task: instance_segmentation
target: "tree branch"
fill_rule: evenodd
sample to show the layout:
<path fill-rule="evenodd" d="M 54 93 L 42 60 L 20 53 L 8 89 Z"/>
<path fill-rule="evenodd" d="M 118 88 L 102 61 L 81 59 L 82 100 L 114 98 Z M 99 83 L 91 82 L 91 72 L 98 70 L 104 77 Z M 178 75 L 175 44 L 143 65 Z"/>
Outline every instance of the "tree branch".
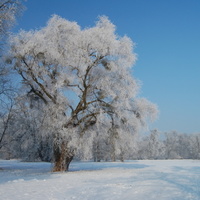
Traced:
<path fill-rule="evenodd" d="M 23 59 L 23 62 L 26 66 L 30 72 L 30 74 L 32 78 L 32 79 L 36 84 L 37 82 L 37 84 L 42 90 L 51 101 L 55 104 L 56 104 L 56 99 L 49 94 L 46 90 L 44 86 L 40 83 L 33 73 L 31 69 L 23 57 L 22 61 Z M 30 86 L 30 83 L 29 84 Z"/>

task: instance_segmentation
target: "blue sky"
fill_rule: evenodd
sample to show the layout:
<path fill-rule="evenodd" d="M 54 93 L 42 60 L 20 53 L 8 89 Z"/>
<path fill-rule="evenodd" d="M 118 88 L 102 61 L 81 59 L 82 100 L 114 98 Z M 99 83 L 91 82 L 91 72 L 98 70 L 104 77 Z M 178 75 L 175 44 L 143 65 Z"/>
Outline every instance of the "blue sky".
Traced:
<path fill-rule="evenodd" d="M 38 29 L 44 26 L 53 13 L 70 20 L 75 21 L 82 27 L 86 27 L 93 26 L 99 15 L 106 15 L 117 27 L 117 34 L 121 36 L 126 35 L 130 37 L 136 45 L 135 51 L 138 55 L 138 60 L 134 67 L 134 77 L 142 81 L 142 86 L 140 96 L 144 97 L 157 104 L 160 110 L 159 119 L 149 127 L 153 128 L 157 128 L 161 131 L 177 130 L 178 132 L 189 133 L 200 132 L 200 0 L 98 0 L 42 0 L 28 0 L 25 4 L 27 8 L 23 14 L 14 30 L 25 29 L 25 30 Z"/>

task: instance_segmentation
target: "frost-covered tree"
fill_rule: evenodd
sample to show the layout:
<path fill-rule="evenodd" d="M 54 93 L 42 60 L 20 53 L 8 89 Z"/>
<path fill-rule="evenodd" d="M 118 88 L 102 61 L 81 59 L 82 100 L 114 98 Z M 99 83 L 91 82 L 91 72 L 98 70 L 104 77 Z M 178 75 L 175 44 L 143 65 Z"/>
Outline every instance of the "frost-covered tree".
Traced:
<path fill-rule="evenodd" d="M 179 154 L 179 146 L 180 148 L 179 141 L 179 136 L 180 134 L 176 131 L 170 131 L 172 132 L 167 132 L 163 135 L 165 135 L 164 143 L 165 147 L 165 155 L 166 159 L 177 159 L 182 157 Z"/>
<path fill-rule="evenodd" d="M 161 141 L 159 137 L 160 137 L 160 132 L 156 129 L 154 130 L 152 130 L 150 135 L 149 138 L 148 147 L 148 151 L 147 153 L 150 159 L 157 159 L 162 157 L 163 150 L 163 146 Z"/>
<path fill-rule="evenodd" d="M 156 128 L 155 130 L 151 130 L 149 135 L 143 138 L 140 142 L 139 148 L 138 151 L 138 155 L 140 159 L 157 159 L 161 157 L 162 151 L 162 141 L 161 143 L 159 136 L 160 138 L 160 133 Z"/>
<path fill-rule="evenodd" d="M 53 143 L 54 171 L 60 171 L 67 170 L 70 163 L 76 153 L 85 157 L 90 156 L 93 145 L 93 140 L 96 135 L 97 131 L 102 134 L 107 134 L 116 154 L 124 154 L 132 140 L 132 135 L 136 134 L 140 128 L 146 124 L 147 119 L 152 119 L 156 116 L 157 110 L 156 106 L 145 99 L 136 98 L 139 88 L 137 81 L 133 78 L 131 69 L 137 57 L 133 52 L 133 42 L 127 37 L 120 37 L 115 34 L 115 26 L 109 21 L 107 17 L 101 17 L 94 27 L 82 29 L 78 26 L 76 22 L 71 22 L 58 16 L 54 15 L 48 22 L 46 27 L 39 30 L 26 32 L 22 31 L 10 39 L 11 45 L 10 59 L 14 68 L 21 76 L 26 93 L 36 99 L 40 99 L 43 103 L 40 110 L 48 113 L 45 122 L 48 128 L 45 134 L 50 134 L 53 139 Z"/>
<path fill-rule="evenodd" d="M 163 142 L 160 138 L 161 136 L 161 132 L 156 129 L 152 130 L 151 130 L 149 135 L 146 135 L 144 136 L 138 141 L 137 156 L 138 159 L 159 159 L 164 158 L 165 149 L 164 146 Z"/>
<path fill-rule="evenodd" d="M 0 60 L 0 122 L 1 120 L 0 127 L 0 150 L 3 145 L 3 140 L 7 132 L 9 121 L 11 120 L 12 116 L 11 112 L 14 105 L 14 100 L 13 98 L 15 94 L 13 85 L 12 84 L 10 80 L 10 69 L 6 66 L 3 63 L 1 57 Z"/>
<path fill-rule="evenodd" d="M 190 155 L 192 155 L 192 158 L 195 159 L 200 159 L 200 133 L 196 134 L 192 134 L 190 137 L 190 143 L 189 147 L 190 151 Z"/>
<path fill-rule="evenodd" d="M 7 148 L 10 153 L 10 156 L 14 158 L 20 158 L 24 160 L 33 161 L 37 160 L 44 161 L 51 161 L 52 142 L 52 138 L 42 132 L 50 131 L 49 130 L 45 120 L 48 114 L 43 108 L 42 112 L 38 109 L 41 107 L 39 99 L 35 100 L 26 95 L 16 98 L 16 104 L 12 112 L 12 118 L 9 123 L 8 129 L 8 133 L 5 139 L 3 140 L 10 144 Z M 37 101 L 35 104 L 33 101 Z"/>
<path fill-rule="evenodd" d="M 8 33 L 10 29 L 16 21 L 16 17 L 21 13 L 24 8 L 22 2 L 24 0 L 0 0 L 0 42 L 0 49 L 2 48 L 3 42 L 6 36 L 7 38 L 8 34 Z"/>
<path fill-rule="evenodd" d="M 9 121 L 11 120 L 12 116 L 11 111 L 13 107 L 14 103 L 13 96 L 14 88 L 12 84 L 11 83 L 10 73 L 10 69 L 6 63 L 4 62 L 3 55 L 5 51 L 7 38 L 9 34 L 9 32 L 16 20 L 16 17 L 20 14 L 24 7 L 23 8 L 22 1 L 20 0 L 0 0 L 0 148 L 5 145 L 4 144 L 4 138 L 7 133 Z"/>

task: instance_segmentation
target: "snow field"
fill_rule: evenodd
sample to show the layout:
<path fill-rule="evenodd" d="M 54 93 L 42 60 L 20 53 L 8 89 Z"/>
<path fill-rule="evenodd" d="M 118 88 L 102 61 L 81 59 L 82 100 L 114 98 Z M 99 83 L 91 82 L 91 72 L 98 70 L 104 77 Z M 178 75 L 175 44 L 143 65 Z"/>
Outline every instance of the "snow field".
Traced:
<path fill-rule="evenodd" d="M 122 199 L 139 200 L 153 200 L 157 199 L 162 200 L 200 200 L 200 161 L 194 160 L 159 160 L 127 161 L 123 163 L 119 162 L 112 163 L 104 162 L 99 163 L 87 162 L 73 162 L 70 167 L 70 172 L 64 173 L 51 173 L 51 169 L 52 165 L 48 163 L 30 163 L 20 162 L 16 160 L 4 161 L 6 160 L 0 160 L 0 197 L 4 200 L 38 200 L 42 199 L 51 200 L 69 200 L 73 199 L 80 200 L 118 200 Z"/>

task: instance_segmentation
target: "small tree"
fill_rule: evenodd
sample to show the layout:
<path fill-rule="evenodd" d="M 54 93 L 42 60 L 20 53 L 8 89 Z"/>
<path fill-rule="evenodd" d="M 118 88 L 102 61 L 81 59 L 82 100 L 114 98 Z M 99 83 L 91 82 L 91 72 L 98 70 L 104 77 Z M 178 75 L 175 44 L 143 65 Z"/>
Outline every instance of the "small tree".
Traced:
<path fill-rule="evenodd" d="M 85 157 L 91 153 L 93 142 L 93 138 L 96 134 L 96 130 L 108 130 L 113 127 L 117 128 L 117 134 L 115 138 L 121 142 L 116 143 L 116 152 L 122 152 L 123 147 L 129 141 L 131 141 L 131 135 L 136 133 L 145 122 L 147 118 L 154 118 L 157 112 L 156 106 L 144 99 L 137 99 L 136 96 L 139 88 L 137 82 L 132 75 L 131 68 L 136 59 L 136 55 L 132 52 L 133 48 L 133 43 L 127 36 L 120 38 L 115 33 L 115 26 L 105 17 L 101 17 L 94 27 L 81 30 L 77 23 L 68 21 L 58 16 L 53 16 L 45 27 L 40 30 L 27 32 L 22 31 L 17 35 L 11 38 L 11 50 L 10 59 L 15 70 L 20 74 L 26 89 L 26 93 L 42 100 L 43 104 L 39 110 L 48 112 L 45 122 L 49 129 L 54 142 L 53 147 L 54 167 L 53 171 L 59 171 L 68 170 L 68 166 L 77 151 Z M 101 128 L 102 121 L 107 121 L 106 127 Z M 102 133 L 107 134 L 113 133 L 108 131 Z M 129 139 L 122 139 L 128 137 Z"/>
<path fill-rule="evenodd" d="M 10 115 L 13 117 L 9 121 L 7 129 L 7 133 L 4 139 L 4 143 L 8 144 L 5 149 L 9 152 L 10 157 L 15 158 L 20 158 L 27 161 L 51 161 L 52 143 L 52 138 L 48 135 L 43 132 L 50 131 L 47 126 L 45 120 L 47 117 L 48 111 L 46 113 L 44 109 L 42 113 L 39 109 L 40 102 L 37 102 L 34 107 L 32 102 L 26 95 L 19 98 L 20 99 L 16 98 L 16 105 L 12 110 Z"/>
<path fill-rule="evenodd" d="M 150 134 L 147 148 L 148 150 L 147 149 L 147 154 L 149 159 L 155 159 L 162 158 L 164 153 L 164 147 L 162 142 L 159 137 L 160 137 L 160 133 L 157 129 L 153 129 L 155 130 L 152 130 Z"/>
<path fill-rule="evenodd" d="M 14 99 L 13 101 L 14 93 L 14 88 L 12 84 L 11 85 L 11 80 L 9 76 L 10 74 L 10 69 L 6 63 L 4 62 L 3 55 L 5 51 L 6 47 L 6 42 L 5 42 L 9 34 L 9 31 L 15 22 L 17 17 L 21 12 L 24 8 L 22 4 L 22 1 L 18 0 L 0 0 L 0 149 L 4 146 L 5 142 L 4 141 L 4 137 L 6 136 L 10 120 L 11 120 L 12 116 L 12 109 L 14 105 Z"/>
<path fill-rule="evenodd" d="M 181 158 L 179 154 L 179 150 L 178 152 L 179 146 L 179 136 L 180 134 L 176 131 L 172 131 L 170 132 L 166 132 L 165 135 L 164 143 L 165 147 L 165 151 L 166 159 L 176 159 Z"/>
<path fill-rule="evenodd" d="M 0 0 L 0 42 L 0 48 L 2 51 L 2 45 L 4 45 L 3 41 L 4 41 L 5 37 L 7 37 L 10 29 L 16 21 L 16 17 L 21 13 L 24 8 L 21 0 Z"/>

